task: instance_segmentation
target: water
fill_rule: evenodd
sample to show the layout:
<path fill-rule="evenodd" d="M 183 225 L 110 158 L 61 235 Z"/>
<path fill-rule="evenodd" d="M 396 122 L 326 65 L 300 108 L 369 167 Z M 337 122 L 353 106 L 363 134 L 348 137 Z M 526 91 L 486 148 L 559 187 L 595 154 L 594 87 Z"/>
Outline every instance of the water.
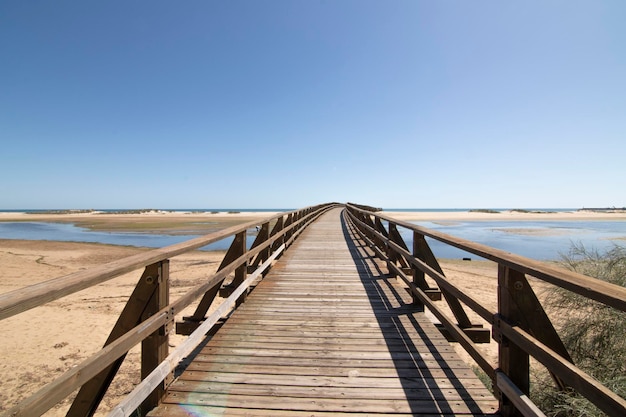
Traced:
<path fill-rule="evenodd" d="M 554 260 L 567 253 L 573 244 L 581 243 L 588 248 L 607 249 L 615 244 L 626 245 L 626 221 L 467 221 L 451 223 L 413 222 L 418 225 L 537 260 Z M 178 243 L 200 236 L 198 235 L 174 235 L 130 232 L 106 232 L 94 231 L 71 224 L 47 222 L 0 222 L 0 239 L 44 240 L 86 242 L 156 248 Z M 435 255 L 442 258 L 461 258 L 468 257 L 477 260 L 477 256 L 428 238 L 427 239 Z M 202 248 L 202 250 L 227 250 L 234 238 L 230 237 Z M 410 249 L 412 246 L 412 232 L 400 227 L 399 231 Z M 247 238 L 248 247 L 253 242 L 254 238 Z"/>
<path fill-rule="evenodd" d="M 94 231 L 71 224 L 47 222 L 0 222 L 0 239 L 42 240 L 100 243 L 115 245 L 156 248 L 168 246 L 195 238 L 201 235 L 174 235 L 130 232 L 106 232 Z M 229 237 L 201 248 L 201 250 L 227 250 L 234 237 Z M 247 244 L 251 245 L 253 239 L 247 239 Z"/>
<path fill-rule="evenodd" d="M 412 223 L 421 226 L 519 255 L 538 260 L 555 260 L 568 253 L 573 244 L 581 244 L 590 249 L 606 250 L 617 244 L 621 246 L 626 245 L 626 221 L 472 221 L 448 223 L 436 223 L 423 221 Z M 427 237 L 428 242 L 436 257 L 449 258 L 463 258 L 468 257 L 477 260 L 477 256 L 453 247 L 449 246 Z M 412 232 L 407 229 L 398 228 L 409 248 L 412 248 Z"/>

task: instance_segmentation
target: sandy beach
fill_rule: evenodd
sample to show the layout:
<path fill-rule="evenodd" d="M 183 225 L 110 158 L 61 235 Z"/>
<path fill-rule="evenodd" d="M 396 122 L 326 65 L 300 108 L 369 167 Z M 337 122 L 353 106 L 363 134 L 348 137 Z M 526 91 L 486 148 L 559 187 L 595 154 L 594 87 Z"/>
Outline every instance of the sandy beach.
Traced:
<path fill-rule="evenodd" d="M 135 271 L 5 320 L 1 322 L 0 350 L 4 359 L 0 365 L 0 410 L 6 410 L 50 382 L 100 349 L 142 272 Z M 0 240 L 0 294 L 135 254 L 148 249 L 84 243 L 12 240 Z M 152 213 L 127 215 L 85 214 L 41 215 L 11 213 L 2 213 L 0 221 L 57 221 L 75 223 L 102 230 L 137 230 L 167 232 L 216 230 L 236 224 L 268 217 L 274 213 L 209 214 Z M 459 283 L 472 295 L 493 310 L 496 305 L 496 265 L 486 261 L 472 261 L 450 260 L 441 262 L 444 271 L 451 281 Z M 404 220 L 428 220 L 432 221 L 549 219 L 554 220 L 626 220 L 625 213 L 589 213 L 585 212 L 544 214 L 524 213 L 460 213 L 388 212 L 390 216 Z M 171 299 L 174 300 L 215 271 L 225 252 L 196 251 L 174 258 L 171 262 Z M 135 348 L 130 352 L 122 369 L 113 383 L 97 415 L 103 415 L 123 398 L 139 381 L 139 349 Z M 46 414 L 54 417 L 64 415 L 71 402 L 68 399 Z M 495 362 L 496 346 L 494 342 L 480 347 Z M 172 335 L 170 341 L 172 348 L 185 339 L 181 336 Z M 478 323 L 480 318 L 470 312 L 470 316 Z M 193 307 L 179 315 L 189 315 Z"/>
<path fill-rule="evenodd" d="M 0 377 L 2 381 L 0 395 L 0 410 L 7 409 L 101 349 L 142 272 L 135 271 L 2 321 L 1 325 L 0 350 L 4 359 L 0 365 Z M 0 264 L 4 265 L 0 283 L 0 293 L 6 292 L 138 253 L 145 249 L 95 244 L 59 242 L 0 240 Z M 203 252 L 197 251 L 177 257 L 171 261 L 171 300 L 175 299 L 216 271 L 225 252 Z M 139 348 L 135 348 L 129 354 L 123 366 L 103 402 L 101 415 L 113 406 L 139 382 Z M 66 401 L 45 415 L 64 416 L 70 402 Z M 184 339 L 180 336 L 172 335 L 169 341 L 173 347 Z M 188 315 L 193 312 L 188 310 L 180 314 Z"/>

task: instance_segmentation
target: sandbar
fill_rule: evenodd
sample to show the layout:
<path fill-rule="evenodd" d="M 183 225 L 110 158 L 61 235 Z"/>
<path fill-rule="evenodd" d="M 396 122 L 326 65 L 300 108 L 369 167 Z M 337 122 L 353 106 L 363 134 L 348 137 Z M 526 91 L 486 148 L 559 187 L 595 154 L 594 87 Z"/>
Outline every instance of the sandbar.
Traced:
<path fill-rule="evenodd" d="M 70 223 L 93 230 L 102 231 L 126 231 L 150 233 L 185 234 L 208 234 L 232 226 L 249 222 L 257 221 L 275 216 L 281 212 L 187 212 L 165 211 L 152 211 L 134 214 L 113 214 L 98 212 L 57 214 L 14 212 L 0 212 L 0 222 L 49 222 Z"/>
<path fill-rule="evenodd" d="M 508 210 L 495 213 L 473 212 L 468 211 L 458 212 L 436 212 L 384 211 L 382 213 L 398 220 L 407 221 L 423 221 L 444 222 L 467 221 L 626 221 L 626 212 L 567 211 L 561 212 L 540 212 L 542 213 L 512 211 Z"/>

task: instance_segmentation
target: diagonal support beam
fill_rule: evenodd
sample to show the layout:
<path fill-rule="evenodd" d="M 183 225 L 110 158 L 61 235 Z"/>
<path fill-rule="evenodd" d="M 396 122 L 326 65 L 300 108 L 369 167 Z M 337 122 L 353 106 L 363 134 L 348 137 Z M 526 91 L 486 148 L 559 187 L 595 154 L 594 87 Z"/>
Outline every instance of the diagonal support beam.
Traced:
<path fill-rule="evenodd" d="M 199 323 L 203 321 L 211 305 L 219 292 L 220 287 L 224 280 L 219 283 L 206 292 L 198 305 L 193 315 L 188 317 L 184 317 L 184 322 L 192 322 Z M 246 232 L 244 231 L 237 234 L 236 235 L 220 265 L 217 271 L 221 270 L 245 253 L 246 249 Z M 243 264 L 237 271 L 235 275 L 235 280 L 241 280 L 241 276 L 245 276 L 247 265 Z"/>
<path fill-rule="evenodd" d="M 414 236 L 414 251 L 415 255 L 429 266 L 440 274 L 445 277 L 444 273 L 436 258 L 430 248 L 423 235 L 416 233 Z M 441 291 L 443 295 L 458 323 L 459 327 L 464 328 L 472 328 L 473 326 L 462 306 L 459 300 L 442 287 Z"/>
<path fill-rule="evenodd" d="M 161 269 L 161 261 L 146 267 L 127 303 L 112 330 L 104 345 L 108 345 L 139 324 L 144 313 L 157 288 Z M 70 408 L 66 415 L 70 417 L 79 417 L 92 416 L 95 412 L 125 358 L 125 354 L 95 377 L 81 387 Z"/>

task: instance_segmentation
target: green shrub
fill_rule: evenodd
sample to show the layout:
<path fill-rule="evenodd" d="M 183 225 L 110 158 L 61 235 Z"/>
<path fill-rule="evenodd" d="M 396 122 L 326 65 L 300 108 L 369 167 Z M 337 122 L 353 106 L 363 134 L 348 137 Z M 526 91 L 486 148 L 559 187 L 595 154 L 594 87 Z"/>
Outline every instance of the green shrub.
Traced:
<path fill-rule="evenodd" d="M 626 399 L 626 313 L 563 289 L 558 288 L 549 293 L 546 302 L 548 309 L 556 319 L 560 335 L 575 364 L 622 397 Z M 587 249 L 581 245 L 574 245 L 568 255 L 562 256 L 562 264 L 571 270 L 621 286 L 626 286 L 626 248 L 617 245 L 604 253 Z M 553 385 L 551 379 L 546 372 L 538 372 L 533 384 L 532 399 L 549 416 L 567 417 L 574 416 L 604 416 L 604 414 L 580 395 L 570 391 L 560 392 Z"/>

